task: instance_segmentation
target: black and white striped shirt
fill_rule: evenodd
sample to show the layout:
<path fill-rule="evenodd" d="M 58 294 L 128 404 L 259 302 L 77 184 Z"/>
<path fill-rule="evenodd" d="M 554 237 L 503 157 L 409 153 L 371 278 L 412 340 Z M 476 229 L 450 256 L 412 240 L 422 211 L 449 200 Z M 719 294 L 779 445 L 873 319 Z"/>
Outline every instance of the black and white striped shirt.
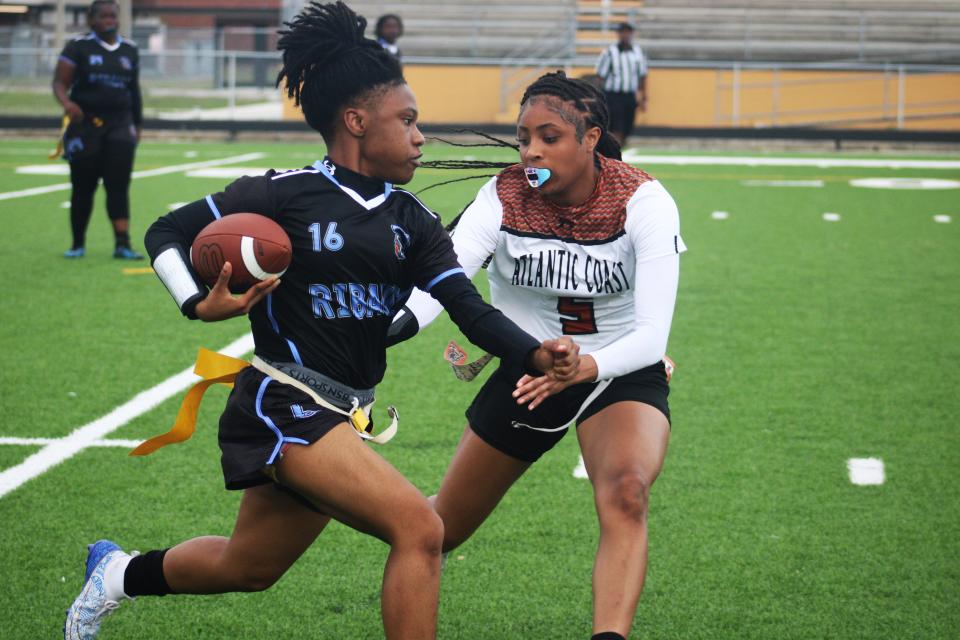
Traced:
<path fill-rule="evenodd" d="M 647 59 L 639 45 L 633 44 L 630 48 L 622 50 L 617 42 L 604 49 L 596 65 L 596 73 L 604 79 L 604 90 L 609 92 L 628 93 L 636 93 L 639 88 L 640 80 L 647 75 Z"/>

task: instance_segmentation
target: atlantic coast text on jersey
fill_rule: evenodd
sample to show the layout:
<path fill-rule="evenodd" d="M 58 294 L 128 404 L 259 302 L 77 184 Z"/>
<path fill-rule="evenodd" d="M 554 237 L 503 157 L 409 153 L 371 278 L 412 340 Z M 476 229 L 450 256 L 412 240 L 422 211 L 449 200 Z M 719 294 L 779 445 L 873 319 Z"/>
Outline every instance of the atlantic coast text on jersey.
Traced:
<path fill-rule="evenodd" d="M 534 253 L 530 253 L 514 258 L 514 269 L 511 281 L 513 285 L 518 286 L 585 291 L 589 293 L 618 293 L 632 289 L 622 262 L 594 258 L 588 255 L 581 262 L 581 255 L 562 249 L 552 249 Z"/>

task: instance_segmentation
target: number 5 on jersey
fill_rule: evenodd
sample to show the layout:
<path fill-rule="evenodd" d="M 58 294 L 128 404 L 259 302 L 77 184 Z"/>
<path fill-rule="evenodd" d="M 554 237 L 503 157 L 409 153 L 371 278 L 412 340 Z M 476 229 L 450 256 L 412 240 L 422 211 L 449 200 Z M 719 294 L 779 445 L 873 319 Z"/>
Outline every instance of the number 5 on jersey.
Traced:
<path fill-rule="evenodd" d="M 315 252 L 321 252 L 323 247 L 331 251 L 339 251 L 344 245 L 344 237 L 336 231 L 337 222 L 329 222 L 324 233 L 321 235 L 321 223 L 312 223 L 308 228 L 312 237 L 312 247 Z"/>
<path fill-rule="evenodd" d="M 593 299 L 588 298 L 559 297 L 558 301 L 557 310 L 560 316 L 562 332 L 563 335 L 582 335 L 598 333 L 595 319 Z"/>

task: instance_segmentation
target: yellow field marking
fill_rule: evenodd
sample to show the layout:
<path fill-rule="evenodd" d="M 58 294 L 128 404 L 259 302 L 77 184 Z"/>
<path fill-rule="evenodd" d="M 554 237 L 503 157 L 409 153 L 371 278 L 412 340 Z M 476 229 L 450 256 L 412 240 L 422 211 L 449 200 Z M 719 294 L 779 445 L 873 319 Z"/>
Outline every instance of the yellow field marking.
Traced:
<path fill-rule="evenodd" d="M 121 272 L 125 275 L 137 275 L 150 274 L 154 273 L 153 267 L 138 267 L 136 268 L 123 268 Z"/>

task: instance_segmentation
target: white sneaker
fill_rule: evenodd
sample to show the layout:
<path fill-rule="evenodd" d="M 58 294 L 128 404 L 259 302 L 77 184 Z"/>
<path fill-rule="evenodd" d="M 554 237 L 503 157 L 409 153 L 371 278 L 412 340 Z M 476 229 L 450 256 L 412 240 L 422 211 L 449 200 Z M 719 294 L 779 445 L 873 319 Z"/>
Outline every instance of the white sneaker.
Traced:
<path fill-rule="evenodd" d="M 67 612 L 64 628 L 64 640 L 89 640 L 96 637 L 103 618 L 113 612 L 120 604 L 120 600 L 127 597 L 123 594 L 108 594 L 105 584 L 105 575 L 108 565 L 114 560 L 122 558 L 128 559 L 132 556 L 122 551 L 119 546 L 109 540 L 100 540 L 88 546 L 89 551 L 86 566 L 84 587 Z"/>

